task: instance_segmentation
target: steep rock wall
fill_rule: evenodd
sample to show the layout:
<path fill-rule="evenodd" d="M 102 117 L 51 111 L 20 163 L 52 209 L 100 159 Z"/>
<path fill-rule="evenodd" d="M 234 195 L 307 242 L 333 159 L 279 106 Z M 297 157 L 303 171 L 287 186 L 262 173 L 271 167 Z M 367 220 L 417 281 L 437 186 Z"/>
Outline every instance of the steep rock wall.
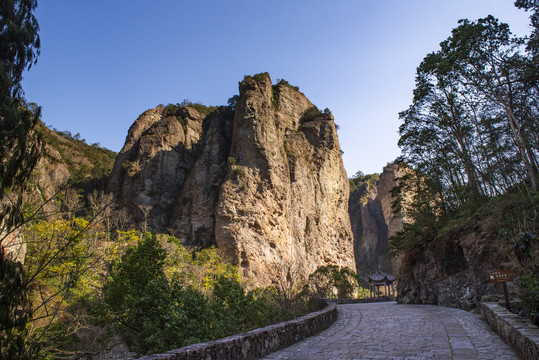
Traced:
<path fill-rule="evenodd" d="M 279 281 L 293 282 L 315 271 L 319 265 L 334 264 L 354 268 L 351 232 L 347 210 L 348 184 L 342 161 L 333 116 L 320 116 L 305 122 L 301 121 L 301 115 L 313 106 L 304 95 L 286 84 L 272 89 L 269 75 L 260 78 L 247 78 L 240 84 L 240 98 L 235 115 L 231 157 L 235 160 L 222 187 L 216 214 L 216 242 L 226 258 L 240 265 L 249 278 L 255 278 L 264 285 L 274 284 Z"/>
<path fill-rule="evenodd" d="M 489 272 L 501 269 L 516 268 L 508 255 L 511 251 L 508 245 L 496 240 L 491 223 L 485 222 L 480 230 L 460 236 L 443 239 L 444 245 L 422 251 L 412 262 L 410 258 L 405 259 L 405 266 L 400 277 L 398 285 L 398 303 L 434 304 L 468 310 L 478 307 L 484 295 L 501 294 L 501 285 L 489 283 Z M 515 290 L 512 283 L 508 283 L 510 295 L 514 295 Z"/>
<path fill-rule="evenodd" d="M 181 189 L 192 166 L 196 155 L 195 146 L 198 142 L 202 134 L 202 127 L 203 115 L 191 107 L 183 107 L 179 109 L 176 115 L 167 114 L 164 107 L 160 106 L 143 113 L 130 128 L 124 146 L 118 155 L 114 165 L 109 184 L 109 188 L 115 195 L 119 208 L 126 210 L 127 217 L 126 221 L 130 223 L 147 223 L 149 229 L 164 232 L 169 223 Z"/>
<path fill-rule="evenodd" d="M 396 178 L 402 175 L 402 170 L 395 164 L 389 164 L 384 168 L 377 181 L 367 181 L 351 193 L 349 201 L 349 210 L 354 238 L 354 251 L 358 273 L 365 275 L 375 272 L 380 267 L 386 272 L 398 274 L 400 263 L 400 259 L 391 259 L 388 252 L 389 238 L 402 229 L 402 219 L 394 215 L 392 209 L 393 198 L 390 191 L 397 185 Z"/>
<path fill-rule="evenodd" d="M 186 244 L 198 246 L 217 245 L 225 259 L 239 266 L 255 286 L 289 284 L 304 279 L 320 265 L 333 264 L 354 268 L 352 235 L 348 213 L 348 182 L 343 165 L 335 124 L 331 114 L 318 112 L 308 118 L 303 115 L 315 106 L 298 90 L 284 82 L 272 86 L 270 75 L 260 74 L 253 77 L 248 76 L 239 85 L 240 94 L 235 110 L 223 107 L 204 117 L 191 107 L 180 108 L 175 116 L 167 116 L 163 107 L 149 110 L 140 116 L 130 129 L 124 147 L 116 159 L 109 188 L 115 192 L 120 207 L 126 210 L 132 223 L 140 225 L 145 220 L 151 230 L 174 233 Z"/>

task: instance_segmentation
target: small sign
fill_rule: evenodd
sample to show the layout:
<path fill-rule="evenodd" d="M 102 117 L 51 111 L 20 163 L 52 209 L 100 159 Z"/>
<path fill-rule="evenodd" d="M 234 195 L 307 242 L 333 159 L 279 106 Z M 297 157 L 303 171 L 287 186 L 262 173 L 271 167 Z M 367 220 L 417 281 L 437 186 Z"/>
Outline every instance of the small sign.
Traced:
<path fill-rule="evenodd" d="M 498 271 L 493 271 L 489 272 L 489 276 L 490 282 L 496 283 L 500 282 L 504 283 L 506 282 L 513 281 L 515 277 L 515 271 L 513 270 L 500 270 Z"/>

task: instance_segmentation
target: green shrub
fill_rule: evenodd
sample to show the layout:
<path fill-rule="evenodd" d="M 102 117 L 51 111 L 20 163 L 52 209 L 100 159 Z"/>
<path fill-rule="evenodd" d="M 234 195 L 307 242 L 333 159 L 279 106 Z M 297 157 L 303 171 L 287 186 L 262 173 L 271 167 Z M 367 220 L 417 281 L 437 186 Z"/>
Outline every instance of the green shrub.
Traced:
<path fill-rule="evenodd" d="M 303 123 L 313 121 L 322 116 L 322 112 L 315 106 L 311 107 L 305 111 L 300 119 L 300 123 Z"/>
<path fill-rule="evenodd" d="M 235 157 L 229 156 L 227 159 L 227 164 L 230 166 L 232 166 L 236 164 L 237 163 L 237 159 Z"/>
<path fill-rule="evenodd" d="M 217 106 L 207 106 L 203 104 L 200 102 L 193 102 L 188 99 L 184 99 L 180 104 L 177 105 L 184 107 L 189 107 L 193 108 L 203 115 L 206 116 L 213 112 L 214 111 L 219 107 Z"/>
<path fill-rule="evenodd" d="M 289 157 L 291 156 L 291 152 L 289 148 L 287 140 L 285 139 L 283 142 L 283 147 L 286 155 Z"/>
<path fill-rule="evenodd" d="M 262 80 L 265 76 L 268 76 L 269 78 L 269 73 L 267 72 L 263 72 L 261 73 L 260 73 L 253 75 L 254 80 L 258 82 Z"/>
<path fill-rule="evenodd" d="M 291 87 L 297 91 L 299 91 L 299 87 L 298 86 L 294 86 L 290 84 L 287 80 L 282 79 L 278 79 L 278 81 L 276 85 L 273 86 L 275 87 L 282 86 L 286 85 Z"/>
<path fill-rule="evenodd" d="M 246 173 L 245 169 L 242 167 L 237 166 L 232 169 L 233 173 L 237 176 L 244 176 Z"/>
<path fill-rule="evenodd" d="M 239 100 L 239 95 L 235 95 L 228 99 L 227 104 L 227 105 L 230 109 L 235 110 L 236 107 Z"/>
<path fill-rule="evenodd" d="M 320 266 L 314 273 L 309 276 L 308 282 L 309 292 L 318 297 L 337 298 L 351 298 L 358 289 L 359 291 L 359 278 L 353 270 L 335 265 L 328 265 L 326 266 Z"/>
<path fill-rule="evenodd" d="M 172 116 L 176 117 L 177 115 L 177 113 L 180 107 L 179 104 L 175 104 L 169 103 L 169 104 L 165 106 L 163 114 L 164 117 L 168 117 Z"/>
<path fill-rule="evenodd" d="M 205 249 L 191 254 L 171 236 L 145 234 L 145 238 L 127 251 L 120 261 L 113 266 L 111 276 L 104 289 L 104 302 L 97 311 L 102 322 L 113 322 L 117 330 L 132 350 L 140 354 L 157 353 L 199 342 L 217 339 L 292 318 L 294 314 L 278 305 L 276 301 L 263 290 L 255 290 L 247 294 L 235 267 L 222 262 L 215 248 Z"/>
<path fill-rule="evenodd" d="M 522 301 L 522 306 L 523 310 L 527 313 L 531 321 L 537 326 L 539 326 L 539 278 L 535 276 L 526 275 L 518 277 L 518 283 L 520 287 L 521 293 L 520 297 Z"/>
<path fill-rule="evenodd" d="M 26 357 L 25 341 L 27 336 L 27 329 L 26 325 L 30 317 L 30 306 L 28 296 L 28 292 L 25 288 L 23 277 L 23 267 L 21 263 L 14 261 L 4 252 L 4 248 L 0 246 L 0 333 L 0 359 L 28 359 L 31 357 Z"/>

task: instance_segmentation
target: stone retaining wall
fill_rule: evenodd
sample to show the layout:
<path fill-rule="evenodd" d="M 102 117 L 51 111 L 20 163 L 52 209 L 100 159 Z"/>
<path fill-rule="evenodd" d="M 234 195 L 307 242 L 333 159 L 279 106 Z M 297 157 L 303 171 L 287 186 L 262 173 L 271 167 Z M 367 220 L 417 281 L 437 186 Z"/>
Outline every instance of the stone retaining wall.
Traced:
<path fill-rule="evenodd" d="M 480 303 L 482 315 L 493 329 L 504 339 L 504 341 L 512 346 L 522 359 L 527 360 L 534 360 L 539 359 L 539 328 L 535 327 L 528 321 L 509 311 L 503 307 L 496 303 Z"/>
<path fill-rule="evenodd" d="M 268 354 L 289 346 L 326 329 L 337 320 L 337 311 L 336 304 L 332 303 L 324 309 L 287 322 L 272 325 L 245 333 L 213 341 L 191 345 L 162 354 L 156 354 L 143 357 L 139 360 L 193 360 L 197 359 L 212 360 L 225 360 L 229 359 L 248 360 L 258 359 Z"/>
<path fill-rule="evenodd" d="M 367 303 L 388 302 L 396 301 L 395 297 L 386 296 L 382 296 L 380 297 L 371 298 L 359 299 L 345 299 L 347 298 L 339 299 L 333 299 L 327 298 L 323 300 L 325 300 L 329 303 L 344 304 Z"/>

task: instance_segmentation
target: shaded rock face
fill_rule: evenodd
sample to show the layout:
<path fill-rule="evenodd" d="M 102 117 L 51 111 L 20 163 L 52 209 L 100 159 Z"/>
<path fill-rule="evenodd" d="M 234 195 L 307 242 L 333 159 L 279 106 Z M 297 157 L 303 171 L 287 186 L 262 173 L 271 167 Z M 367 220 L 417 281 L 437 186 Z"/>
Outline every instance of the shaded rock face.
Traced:
<path fill-rule="evenodd" d="M 225 259 L 237 265 L 255 286 L 263 286 L 295 283 L 315 271 L 318 266 L 332 264 L 354 268 L 352 233 L 348 213 L 348 181 L 343 165 L 334 121 L 330 113 L 307 118 L 303 116 L 313 105 L 301 92 L 285 83 L 272 86 L 270 77 L 265 73 L 247 77 L 239 84 L 240 95 L 235 111 L 222 107 L 204 118 L 192 108 L 181 108 L 177 117 L 165 117 L 163 107 L 149 110 L 140 116 L 130 129 L 125 144 L 116 161 L 110 183 L 121 207 L 126 209 L 132 223 L 145 221 L 140 206 L 148 206 L 147 222 L 152 231 L 170 231 L 186 244 L 198 246 L 217 245 Z"/>
<path fill-rule="evenodd" d="M 374 183 L 367 182 L 350 194 L 349 205 L 349 210 L 354 238 L 354 251 L 358 273 L 364 275 L 373 273 L 380 268 L 385 272 L 397 274 L 399 266 L 398 259 L 391 259 L 388 253 L 389 238 L 402 229 L 402 219 L 393 215 L 392 208 L 393 199 L 390 192 L 396 184 L 396 177 L 401 176 L 402 172 L 396 164 L 389 164 L 384 169 L 378 180 Z"/>
<path fill-rule="evenodd" d="M 125 209 L 128 216 L 126 221 L 132 223 L 147 223 L 148 228 L 160 231 L 164 231 L 170 222 L 170 218 L 176 205 L 182 187 L 185 182 L 187 173 L 194 163 L 196 154 L 196 145 L 199 141 L 202 134 L 203 115 L 194 109 L 185 107 L 179 109 L 177 115 L 165 115 L 165 107 L 158 107 L 143 113 L 130 128 L 124 146 L 116 158 L 111 177 L 109 188 L 116 196 L 119 207 Z"/>
<path fill-rule="evenodd" d="M 349 202 L 350 215 L 354 237 L 354 250 L 358 273 L 365 275 L 373 273 L 380 267 L 386 272 L 391 272 L 391 264 L 387 255 L 388 237 L 388 231 L 381 204 L 376 187 L 372 187 L 366 184 L 363 192 L 358 189 L 351 194 Z"/>
<path fill-rule="evenodd" d="M 206 121 L 208 128 L 203 139 L 203 144 L 200 148 L 197 159 L 193 164 L 183 184 L 173 210 L 170 229 L 173 229 L 174 235 L 181 239 L 185 244 L 206 247 L 215 245 L 215 210 L 219 198 L 219 194 L 227 169 L 232 136 L 233 112 L 229 110 L 220 109 L 209 115 Z"/>
<path fill-rule="evenodd" d="M 492 221 L 484 221 L 478 231 L 450 239 L 443 239 L 444 246 L 423 251 L 413 262 L 413 266 L 407 265 L 399 278 L 397 299 L 399 303 L 434 304 L 468 310 L 478 307 L 483 297 L 498 293 L 498 300 L 503 298 L 501 284 L 489 283 L 489 272 L 494 270 L 515 268 L 516 266 L 510 256 L 511 252 L 509 245 L 502 240 L 497 240 L 497 228 Z M 507 283 L 510 296 L 515 294 L 515 289 L 512 283 Z M 409 259 L 405 261 L 410 264 Z"/>

